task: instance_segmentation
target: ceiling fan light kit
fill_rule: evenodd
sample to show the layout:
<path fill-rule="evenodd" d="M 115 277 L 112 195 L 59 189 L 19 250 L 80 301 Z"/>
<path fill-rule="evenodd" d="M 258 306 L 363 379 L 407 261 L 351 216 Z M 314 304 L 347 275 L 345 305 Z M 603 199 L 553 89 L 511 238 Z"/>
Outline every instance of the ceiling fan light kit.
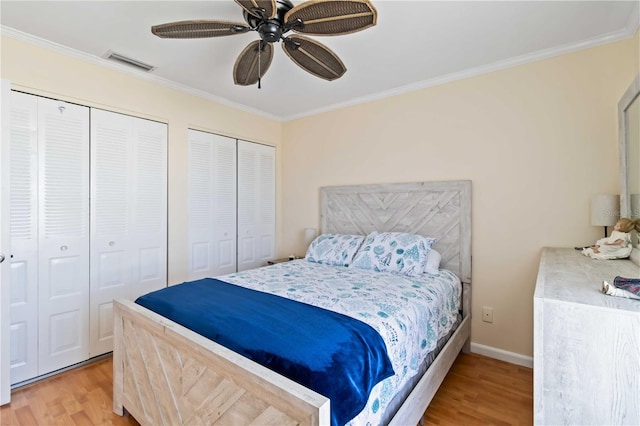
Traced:
<path fill-rule="evenodd" d="M 218 37 L 244 33 L 250 31 L 255 31 L 260 35 L 260 40 L 253 41 L 241 52 L 234 65 L 233 76 L 235 84 L 246 86 L 259 83 L 271 64 L 274 54 L 273 43 L 281 41 L 283 49 L 290 59 L 307 72 L 329 81 L 339 78 L 346 72 L 346 68 L 338 56 L 324 45 L 310 38 L 297 35 L 284 36 L 289 31 L 311 35 L 343 35 L 363 30 L 376 24 L 377 12 L 369 0 L 310 0 L 295 6 L 288 0 L 234 0 L 242 7 L 246 24 L 219 20 L 198 20 L 180 21 L 153 26 L 151 32 L 160 38 L 184 39 Z"/>

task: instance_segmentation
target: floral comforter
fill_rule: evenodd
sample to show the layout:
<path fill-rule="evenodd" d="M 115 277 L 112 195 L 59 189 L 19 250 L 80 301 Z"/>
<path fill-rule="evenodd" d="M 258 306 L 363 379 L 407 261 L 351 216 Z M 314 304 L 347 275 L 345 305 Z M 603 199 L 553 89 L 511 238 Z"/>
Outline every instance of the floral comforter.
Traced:
<path fill-rule="evenodd" d="M 381 382 L 373 388 L 364 410 L 347 424 L 352 425 L 376 425 L 381 423 L 383 413 L 396 392 L 418 372 L 422 361 L 436 346 L 438 339 L 446 335 L 456 321 L 461 299 L 461 286 L 459 278 L 451 272 L 442 269 L 438 275 L 423 274 L 419 278 L 345 267 L 322 265 L 302 259 L 218 277 L 222 281 L 281 296 L 344 314 L 369 324 L 382 336 L 396 375 Z"/>

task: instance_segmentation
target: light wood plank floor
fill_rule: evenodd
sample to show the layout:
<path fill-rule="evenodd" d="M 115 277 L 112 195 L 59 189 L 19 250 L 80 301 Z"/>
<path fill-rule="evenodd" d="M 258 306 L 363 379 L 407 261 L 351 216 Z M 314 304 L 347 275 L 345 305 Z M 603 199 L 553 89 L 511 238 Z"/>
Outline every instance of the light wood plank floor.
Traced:
<path fill-rule="evenodd" d="M 533 423 L 533 370 L 474 354 L 460 354 L 424 416 L 425 425 L 529 425 Z M 0 425 L 6 425 L 138 425 L 131 416 L 120 417 L 112 413 L 112 359 L 108 358 L 78 369 L 63 373 L 13 392 L 11 403 L 0 408 Z"/>

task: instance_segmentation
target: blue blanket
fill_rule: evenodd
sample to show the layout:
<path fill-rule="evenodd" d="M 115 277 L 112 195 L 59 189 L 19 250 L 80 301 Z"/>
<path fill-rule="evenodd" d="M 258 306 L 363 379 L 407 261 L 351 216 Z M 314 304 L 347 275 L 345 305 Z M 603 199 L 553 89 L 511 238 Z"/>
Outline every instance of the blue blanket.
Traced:
<path fill-rule="evenodd" d="M 253 290 L 208 278 L 165 288 L 137 298 L 137 303 L 218 343 L 329 398 L 331 402 L 331 421 L 334 426 L 343 425 L 357 415 L 365 406 L 371 390 L 377 383 L 394 374 L 384 342 L 379 334 L 367 324 L 344 315 L 278 296 Z"/>

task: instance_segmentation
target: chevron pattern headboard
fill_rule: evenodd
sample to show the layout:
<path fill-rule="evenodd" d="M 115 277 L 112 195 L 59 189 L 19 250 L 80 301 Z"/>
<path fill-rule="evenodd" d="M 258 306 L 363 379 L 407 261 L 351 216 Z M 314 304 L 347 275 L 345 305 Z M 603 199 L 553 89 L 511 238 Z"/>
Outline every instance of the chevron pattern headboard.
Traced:
<path fill-rule="evenodd" d="M 320 189 L 321 201 L 321 232 L 326 233 L 357 234 L 365 235 L 373 231 L 409 232 L 436 238 L 435 248 L 442 254 L 442 267 L 455 273 L 467 284 L 471 284 L 471 181 L 446 181 L 325 187 Z"/>

